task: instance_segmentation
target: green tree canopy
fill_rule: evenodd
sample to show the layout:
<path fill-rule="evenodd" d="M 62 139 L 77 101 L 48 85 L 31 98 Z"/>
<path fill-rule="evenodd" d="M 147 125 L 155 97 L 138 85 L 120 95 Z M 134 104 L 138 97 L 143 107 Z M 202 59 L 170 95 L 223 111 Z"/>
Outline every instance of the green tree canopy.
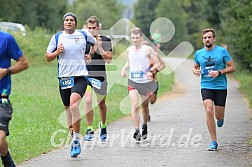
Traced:
<path fill-rule="evenodd" d="M 62 24 L 62 17 L 63 15 L 66 11 L 67 4 L 66 0 L 61 1 L 57 0 L 45 0 L 41 1 L 33 0 L 0 0 L 1 7 L 0 14 L 0 20 L 3 21 L 11 22 L 15 22 L 27 25 L 32 29 L 35 29 L 35 27 L 42 27 L 46 29 L 55 31 L 56 30 L 60 28 Z"/>
<path fill-rule="evenodd" d="M 96 0 L 91 1 L 89 0 L 77 0 L 75 1 L 74 1 L 73 5 L 69 7 L 69 11 L 71 11 L 77 15 L 79 24 L 78 27 L 78 28 L 82 28 L 83 24 L 85 24 L 85 22 L 89 17 L 94 15 L 98 17 L 99 20 L 102 25 L 103 29 L 108 29 L 112 26 L 120 19 L 122 15 L 123 7 L 117 0 L 108 0 L 104 1 Z"/>
<path fill-rule="evenodd" d="M 148 37 L 150 37 L 150 26 L 151 24 L 156 18 L 155 10 L 160 0 L 152 1 L 154 0 L 138 0 L 138 1 L 134 6 L 134 16 L 133 20 L 134 24 L 142 29 L 144 34 Z"/>

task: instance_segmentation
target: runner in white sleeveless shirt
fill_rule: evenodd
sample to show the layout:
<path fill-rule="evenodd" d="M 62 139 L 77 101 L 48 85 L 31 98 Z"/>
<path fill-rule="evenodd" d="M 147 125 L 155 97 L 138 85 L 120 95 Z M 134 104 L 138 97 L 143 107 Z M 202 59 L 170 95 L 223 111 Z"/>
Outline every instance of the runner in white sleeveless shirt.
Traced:
<path fill-rule="evenodd" d="M 122 69 L 121 74 L 124 77 L 126 77 L 126 71 L 129 67 L 130 70 L 128 82 L 128 88 L 129 94 L 132 104 L 132 118 L 135 130 L 133 137 L 135 140 L 140 141 L 142 137 L 144 141 L 147 137 L 147 124 L 149 112 L 149 107 L 148 109 L 149 101 L 149 97 L 151 93 L 155 90 L 157 85 L 153 85 L 153 74 L 160 65 L 154 51 L 151 47 L 146 45 L 142 45 L 143 38 L 141 28 L 136 27 L 131 30 L 131 38 L 133 46 L 132 46 L 127 49 L 128 53 L 128 61 Z M 139 126 L 140 118 L 138 110 L 139 107 L 138 102 L 138 95 L 140 95 L 142 103 L 143 124 L 142 127 L 142 134 L 140 133 Z M 150 69 L 150 61 L 154 62 L 153 66 Z"/>

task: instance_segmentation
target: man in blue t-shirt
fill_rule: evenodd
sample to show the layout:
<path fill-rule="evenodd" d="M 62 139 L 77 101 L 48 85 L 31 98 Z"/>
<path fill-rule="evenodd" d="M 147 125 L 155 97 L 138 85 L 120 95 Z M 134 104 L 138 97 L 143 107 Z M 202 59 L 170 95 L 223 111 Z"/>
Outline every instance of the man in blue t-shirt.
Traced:
<path fill-rule="evenodd" d="M 194 65 L 192 71 L 197 77 L 201 76 L 201 91 L 203 103 L 205 108 L 207 125 L 212 140 L 211 144 L 207 148 L 208 151 L 216 151 L 218 146 L 217 142 L 216 125 L 215 126 L 214 115 L 217 120 L 217 126 L 221 128 L 224 122 L 224 117 L 225 105 L 227 93 L 227 81 L 226 74 L 231 73 L 236 71 L 235 66 L 233 60 L 226 49 L 222 47 L 215 44 L 215 33 L 213 29 L 203 29 L 202 32 L 202 36 L 204 47 L 196 52 L 194 59 Z"/>
<path fill-rule="evenodd" d="M 28 68 L 28 61 L 25 56 L 20 49 L 13 36 L 5 32 L 0 31 L 0 86 L 0 152 L 2 161 L 4 166 L 12 167 L 15 166 L 15 165 L 8 150 L 8 144 L 5 137 L 9 135 L 9 121 L 11 120 L 13 111 L 12 106 L 10 102 L 9 96 L 11 92 L 11 75 L 18 73 Z M 11 65 L 11 59 L 13 59 L 17 62 L 12 66 Z"/>

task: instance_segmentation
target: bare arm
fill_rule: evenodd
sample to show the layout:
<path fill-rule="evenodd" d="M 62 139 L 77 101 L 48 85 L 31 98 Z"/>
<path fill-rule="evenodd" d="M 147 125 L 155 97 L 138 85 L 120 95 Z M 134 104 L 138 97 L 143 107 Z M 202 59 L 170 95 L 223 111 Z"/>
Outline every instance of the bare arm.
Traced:
<path fill-rule="evenodd" d="M 221 70 L 217 71 L 212 71 L 209 73 L 211 77 L 213 77 L 214 78 L 219 76 L 219 75 L 232 73 L 236 71 L 235 64 L 234 66 L 234 62 L 235 61 L 231 60 L 227 62 L 226 61 L 226 65 L 227 67 Z"/>
<path fill-rule="evenodd" d="M 149 71 L 151 72 L 155 72 L 153 73 L 157 72 L 157 69 L 158 71 L 161 65 L 161 62 L 159 61 L 159 57 L 154 50 L 150 47 L 149 46 L 148 52 L 149 53 L 147 53 L 150 58 L 150 61 L 153 62 L 153 65 Z"/>
<path fill-rule="evenodd" d="M 129 69 L 129 62 L 127 60 L 127 62 L 124 66 L 121 71 L 121 76 L 125 78 L 127 77 L 126 72 L 127 69 Z"/>
<path fill-rule="evenodd" d="M 0 80 L 9 73 L 10 74 L 12 75 L 20 72 L 28 68 L 29 66 L 29 64 L 27 58 L 26 59 L 25 55 L 22 55 L 16 62 L 14 65 L 8 68 L 0 68 Z"/>
<path fill-rule="evenodd" d="M 111 42 L 109 41 L 101 41 L 103 40 L 99 37 L 97 41 L 97 49 L 98 49 L 100 54 L 103 58 L 105 61 L 105 62 L 110 63 L 112 62 L 112 52 L 110 51 L 105 51 L 102 47 L 102 42 Z"/>
<path fill-rule="evenodd" d="M 156 53 L 156 55 L 160 64 L 160 66 L 156 69 L 159 71 L 163 70 L 165 68 L 165 64 L 161 57 Z"/>
<path fill-rule="evenodd" d="M 227 74 L 232 73 L 236 71 L 236 68 L 233 60 L 231 60 L 226 63 L 227 67 L 224 69 L 220 70 L 221 74 Z"/>
<path fill-rule="evenodd" d="M 46 57 L 47 62 L 49 62 L 53 60 L 60 54 L 64 51 L 64 47 L 61 43 L 57 48 L 57 50 L 52 53 L 46 53 L 45 57 Z"/>
<path fill-rule="evenodd" d="M 194 64 L 193 69 L 192 67 L 192 71 L 194 74 L 195 75 L 198 77 L 201 75 L 200 65 L 198 64 Z"/>
<path fill-rule="evenodd" d="M 108 64 L 112 62 L 112 52 L 110 51 L 104 51 L 103 48 L 99 48 L 99 51 L 101 55 L 105 61 L 105 62 L 109 63 Z"/>

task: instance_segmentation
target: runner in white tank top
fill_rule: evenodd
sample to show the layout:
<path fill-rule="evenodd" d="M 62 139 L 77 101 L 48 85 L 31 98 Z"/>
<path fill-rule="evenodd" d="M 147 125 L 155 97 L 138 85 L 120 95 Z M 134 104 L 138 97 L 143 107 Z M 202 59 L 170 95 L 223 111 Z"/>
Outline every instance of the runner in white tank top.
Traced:
<path fill-rule="evenodd" d="M 133 46 L 127 49 L 128 53 L 128 61 L 122 69 L 121 73 L 122 77 L 127 77 L 126 71 L 129 67 L 130 70 L 128 84 L 129 95 L 132 103 L 132 118 L 135 130 L 133 138 L 138 141 L 147 139 L 147 124 L 149 112 L 149 107 L 148 109 L 149 101 L 149 97 L 152 91 L 156 89 L 155 87 L 152 87 L 153 72 L 157 70 L 160 65 L 154 51 L 150 46 L 142 45 L 143 38 L 141 28 L 136 27 L 131 30 L 131 38 Z M 139 94 L 142 102 L 142 110 L 143 118 L 142 133 L 140 133 L 139 126 L 140 118 L 138 110 L 139 107 L 138 102 Z M 150 60 L 155 63 L 150 69 Z"/>
<path fill-rule="evenodd" d="M 150 62 L 150 58 L 146 56 L 146 53 L 149 51 L 153 52 L 152 51 L 149 47 L 150 46 L 142 45 L 140 49 L 137 50 L 135 46 L 130 46 L 132 47 L 128 48 L 128 59 L 130 66 L 130 70 L 129 79 L 135 82 L 140 83 L 146 83 L 152 81 L 146 77 L 149 70 Z M 151 55 L 149 56 L 154 56 L 154 52 L 149 54 Z"/>

